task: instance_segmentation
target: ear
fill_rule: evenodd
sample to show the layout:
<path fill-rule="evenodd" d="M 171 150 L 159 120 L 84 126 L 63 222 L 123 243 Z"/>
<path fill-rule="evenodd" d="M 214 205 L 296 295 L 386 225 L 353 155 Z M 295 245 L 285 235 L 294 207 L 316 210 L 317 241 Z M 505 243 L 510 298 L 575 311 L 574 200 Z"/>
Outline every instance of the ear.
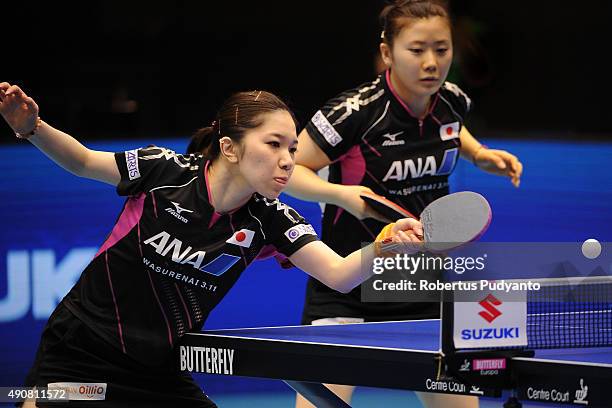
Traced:
<path fill-rule="evenodd" d="M 392 60 L 393 62 L 391 48 L 387 43 L 383 42 L 381 42 L 379 46 L 381 57 L 386 66 L 389 67 L 392 65 Z"/>
<path fill-rule="evenodd" d="M 231 163 L 237 163 L 239 156 L 238 146 L 233 142 L 231 138 L 224 136 L 219 141 L 221 154 Z"/>

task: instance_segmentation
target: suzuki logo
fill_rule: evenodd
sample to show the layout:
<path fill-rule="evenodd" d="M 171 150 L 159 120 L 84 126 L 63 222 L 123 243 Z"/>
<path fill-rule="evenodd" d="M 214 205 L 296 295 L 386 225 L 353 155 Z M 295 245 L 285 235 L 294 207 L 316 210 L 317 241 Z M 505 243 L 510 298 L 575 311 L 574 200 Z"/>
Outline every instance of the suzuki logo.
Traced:
<path fill-rule="evenodd" d="M 490 323 L 503 314 L 494 306 L 499 306 L 503 303 L 491 294 L 488 295 L 488 296 L 479 302 L 479 303 L 486 311 L 479 312 L 479 315 Z"/>

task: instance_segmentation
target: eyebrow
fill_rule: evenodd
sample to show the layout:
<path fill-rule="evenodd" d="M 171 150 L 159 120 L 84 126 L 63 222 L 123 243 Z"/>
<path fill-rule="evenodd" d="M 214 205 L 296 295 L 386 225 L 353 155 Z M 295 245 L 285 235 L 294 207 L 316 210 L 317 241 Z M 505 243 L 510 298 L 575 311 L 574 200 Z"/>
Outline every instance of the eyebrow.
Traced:
<path fill-rule="evenodd" d="M 283 134 L 273 132 L 269 135 L 275 136 L 281 139 L 292 139 L 292 144 L 297 145 L 298 143 L 298 141 L 297 136 L 294 140 L 292 137 L 283 135 Z"/>
<path fill-rule="evenodd" d="M 418 41 L 411 41 L 410 44 L 417 45 L 423 45 L 429 43 L 424 41 L 420 41 L 416 40 Z M 451 42 L 447 40 L 446 40 L 439 40 L 432 42 L 435 44 L 447 44 Z"/>

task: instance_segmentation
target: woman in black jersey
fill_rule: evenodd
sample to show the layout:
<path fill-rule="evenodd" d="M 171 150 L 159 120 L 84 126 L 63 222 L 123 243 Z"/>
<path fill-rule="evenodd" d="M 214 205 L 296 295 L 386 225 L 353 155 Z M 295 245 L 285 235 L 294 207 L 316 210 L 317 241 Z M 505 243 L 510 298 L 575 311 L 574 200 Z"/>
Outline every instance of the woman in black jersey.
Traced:
<path fill-rule="evenodd" d="M 300 135 L 300 150 L 296 156 L 297 167 L 286 192 L 306 200 L 326 203 L 323 219 L 322 240 L 341 254 L 351 253 L 364 242 L 371 242 L 384 225 L 381 217 L 368 208 L 359 193 L 370 191 L 390 199 L 414 214 L 419 214 L 432 201 L 449 193 L 448 179 L 460 155 L 484 171 L 509 177 L 515 186 L 519 186 L 523 166 L 515 156 L 505 151 L 490 149 L 479 143 L 463 124 L 472 102 L 459 87 L 446 81 L 453 56 L 451 25 L 447 9 L 437 1 L 421 0 L 402 0 L 390 3 L 380 14 L 383 31 L 380 52 L 387 69 L 373 81 L 344 92 L 328 101 L 310 120 Z M 303 324 L 326 324 L 368 321 L 438 318 L 439 305 L 435 303 L 407 303 L 361 302 L 360 288 L 343 295 L 309 278 L 302 321 Z M 475 398 L 457 398 L 447 402 L 442 395 L 418 394 L 427 406 L 477 406 Z M 351 398 L 353 387 L 331 386 L 347 402 Z M 329 165 L 329 181 L 321 179 L 314 173 Z M 310 405 L 298 397 L 298 406 L 304 407 Z"/>
<path fill-rule="evenodd" d="M 117 192 L 127 197 L 124 207 L 113 229 L 77 282 L 53 312 L 44 330 L 34 363 L 26 380 L 26 386 L 65 390 L 72 400 L 67 405 L 74 408 L 84 400 L 95 400 L 95 406 L 215 406 L 188 375 L 180 372 L 174 363 L 173 348 L 184 333 L 201 330 L 208 314 L 223 297 L 250 263 L 257 259 L 277 254 L 287 257 L 292 263 L 336 290 L 347 292 L 371 275 L 361 264 L 384 254 L 376 243 L 342 258 L 319 240 L 313 229 L 297 212 L 277 200 L 293 171 L 298 140 L 293 116 L 285 104 L 272 94 L 261 91 L 236 93 L 223 104 L 213 125 L 199 131 L 200 138 L 205 138 L 205 155 L 181 155 L 162 147 L 153 146 L 113 154 L 89 149 L 67 134 L 41 121 L 37 104 L 17 86 L 4 82 L 0 86 L 0 113 L 19 138 L 28 140 L 58 164 L 75 175 L 101 181 L 117 187 Z M 417 243 L 422 232 L 419 222 L 412 220 L 402 220 L 387 228 L 379 240 Z M 26 401 L 25 406 L 34 406 L 34 401 Z"/>

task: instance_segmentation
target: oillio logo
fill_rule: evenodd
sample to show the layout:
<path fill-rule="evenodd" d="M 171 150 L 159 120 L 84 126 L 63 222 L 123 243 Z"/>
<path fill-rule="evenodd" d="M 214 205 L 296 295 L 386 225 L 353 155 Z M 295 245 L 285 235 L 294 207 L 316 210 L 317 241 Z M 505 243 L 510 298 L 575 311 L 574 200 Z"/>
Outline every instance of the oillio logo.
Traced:
<path fill-rule="evenodd" d="M 59 382 L 55 383 L 49 383 L 47 386 L 49 390 L 62 390 L 66 392 L 66 396 L 68 400 L 105 400 L 105 395 L 107 387 L 107 383 L 86 383 L 64 382 Z"/>

